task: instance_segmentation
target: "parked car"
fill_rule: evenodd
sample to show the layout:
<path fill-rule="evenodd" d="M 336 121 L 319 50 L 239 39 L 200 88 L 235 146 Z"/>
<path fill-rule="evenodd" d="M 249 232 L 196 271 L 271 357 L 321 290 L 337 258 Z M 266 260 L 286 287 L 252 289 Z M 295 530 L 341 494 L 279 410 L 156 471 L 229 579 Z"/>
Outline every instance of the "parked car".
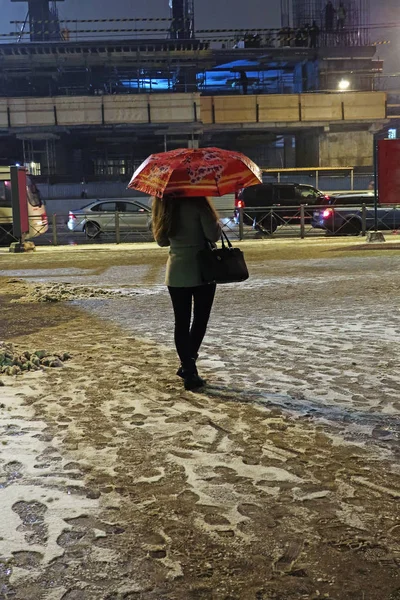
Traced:
<path fill-rule="evenodd" d="M 311 223 L 313 227 L 326 230 L 329 234 L 342 235 L 359 235 L 362 230 L 363 222 L 362 206 L 366 205 L 365 216 L 365 230 L 372 229 L 375 225 L 374 196 L 373 192 L 367 193 L 352 193 L 335 195 L 330 198 L 325 208 L 319 208 L 314 211 Z M 400 209 L 395 206 L 384 207 L 378 206 L 378 225 L 379 229 L 395 229 L 400 227 Z"/>
<path fill-rule="evenodd" d="M 116 230 L 116 212 L 119 212 L 119 227 L 121 232 L 137 232 L 135 231 L 147 232 L 151 231 L 151 209 L 147 206 L 135 200 L 130 200 L 97 200 L 88 204 L 80 209 L 69 211 L 67 226 L 70 231 L 86 233 L 87 237 L 94 238 L 98 236 L 103 232 L 111 232 Z"/>
<path fill-rule="evenodd" d="M 235 221 L 239 223 L 239 208 L 244 208 L 243 217 L 244 223 L 267 233 L 273 233 L 280 224 L 300 224 L 300 205 L 313 206 L 326 204 L 329 199 L 327 195 L 310 185 L 291 183 L 266 183 L 247 187 L 240 190 L 235 199 Z M 311 222 L 312 214 L 308 209 L 305 214 L 305 222 Z"/>

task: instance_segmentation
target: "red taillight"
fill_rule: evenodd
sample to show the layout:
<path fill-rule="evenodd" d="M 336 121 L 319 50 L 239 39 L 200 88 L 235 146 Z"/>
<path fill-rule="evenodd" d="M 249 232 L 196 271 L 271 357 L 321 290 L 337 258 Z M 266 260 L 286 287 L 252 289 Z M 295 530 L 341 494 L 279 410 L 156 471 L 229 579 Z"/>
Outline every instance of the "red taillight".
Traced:
<path fill-rule="evenodd" d="M 330 200 L 330 196 L 326 195 L 323 197 L 327 200 Z"/>
<path fill-rule="evenodd" d="M 242 200 L 236 200 L 236 207 L 239 208 L 244 208 L 245 206 L 245 202 Z"/>
<path fill-rule="evenodd" d="M 323 210 L 323 218 L 327 218 L 331 216 L 333 212 L 334 211 L 330 208 Z"/>
<path fill-rule="evenodd" d="M 69 213 L 69 219 L 73 219 L 72 220 L 76 219 L 76 217 L 70 210 Z"/>

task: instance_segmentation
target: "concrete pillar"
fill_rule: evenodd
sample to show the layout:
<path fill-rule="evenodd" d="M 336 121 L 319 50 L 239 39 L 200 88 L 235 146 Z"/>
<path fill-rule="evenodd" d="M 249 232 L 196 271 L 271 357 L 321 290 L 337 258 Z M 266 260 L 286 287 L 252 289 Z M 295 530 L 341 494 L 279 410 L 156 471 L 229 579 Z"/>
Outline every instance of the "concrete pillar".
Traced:
<path fill-rule="evenodd" d="M 293 146 L 293 135 L 284 135 L 284 155 L 283 159 L 284 164 L 284 168 L 290 168 L 295 166 L 295 149 Z"/>
<path fill-rule="evenodd" d="M 336 167 L 353 166 L 358 167 L 365 166 L 369 167 L 373 166 L 373 132 L 368 131 L 358 131 L 326 132 L 318 131 L 311 133 L 299 133 L 296 137 L 296 167 Z"/>
<path fill-rule="evenodd" d="M 296 136 L 296 167 L 315 167 L 320 166 L 319 149 L 319 133 L 298 133 Z"/>
<path fill-rule="evenodd" d="M 198 149 L 199 147 L 199 141 L 197 135 L 196 138 L 193 134 L 188 136 L 188 142 L 187 147 L 193 149 Z"/>
<path fill-rule="evenodd" d="M 57 140 L 56 147 L 56 175 L 61 177 L 69 174 L 70 170 L 71 160 L 71 156 L 67 148 L 65 139 Z"/>
<path fill-rule="evenodd" d="M 373 133 L 369 131 L 356 131 L 352 132 L 324 133 L 319 136 L 319 166 L 324 167 L 348 166 L 367 167 L 373 166 Z"/>

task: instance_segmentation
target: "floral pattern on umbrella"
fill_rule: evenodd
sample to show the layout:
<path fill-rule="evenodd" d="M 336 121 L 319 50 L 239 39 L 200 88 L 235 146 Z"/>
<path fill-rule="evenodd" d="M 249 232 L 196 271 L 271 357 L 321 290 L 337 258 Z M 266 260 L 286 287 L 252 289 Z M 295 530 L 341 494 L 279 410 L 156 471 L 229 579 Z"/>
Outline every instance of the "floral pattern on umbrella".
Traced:
<path fill-rule="evenodd" d="M 135 172 L 128 186 L 132 189 L 137 189 L 145 193 L 161 197 L 166 194 L 173 194 L 189 196 L 220 196 L 234 192 L 243 187 L 256 184 L 262 181 L 261 171 L 257 165 L 242 153 L 215 148 L 205 148 L 201 149 L 180 149 L 158 154 L 150 155 Z"/>

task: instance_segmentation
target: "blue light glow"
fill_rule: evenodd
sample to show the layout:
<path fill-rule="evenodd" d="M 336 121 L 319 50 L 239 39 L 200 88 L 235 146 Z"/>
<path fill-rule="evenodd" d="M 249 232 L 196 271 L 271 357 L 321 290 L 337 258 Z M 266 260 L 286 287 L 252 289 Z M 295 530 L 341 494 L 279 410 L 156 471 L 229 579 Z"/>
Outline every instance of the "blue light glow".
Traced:
<path fill-rule="evenodd" d="M 125 87 L 131 89 L 141 89 L 152 90 L 156 91 L 163 90 L 173 89 L 174 83 L 172 79 L 148 78 L 138 78 L 140 79 L 122 80 L 120 83 Z"/>

